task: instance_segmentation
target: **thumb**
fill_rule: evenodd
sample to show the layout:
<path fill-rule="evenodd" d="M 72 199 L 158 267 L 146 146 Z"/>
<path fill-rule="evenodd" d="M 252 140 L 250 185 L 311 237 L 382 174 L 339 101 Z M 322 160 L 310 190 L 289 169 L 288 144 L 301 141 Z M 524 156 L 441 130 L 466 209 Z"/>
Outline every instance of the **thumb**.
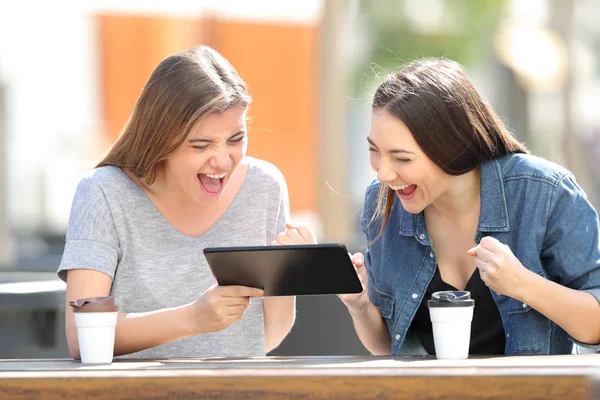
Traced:
<path fill-rule="evenodd" d="M 479 246 L 480 245 L 478 245 L 474 247 L 468 250 L 467 249 L 467 254 L 471 256 L 477 256 L 477 250 Z"/>
<path fill-rule="evenodd" d="M 358 252 L 359 253 L 355 253 L 352 257 L 352 260 L 355 266 L 358 267 L 363 267 L 364 265 L 364 257 L 362 253 Z"/>

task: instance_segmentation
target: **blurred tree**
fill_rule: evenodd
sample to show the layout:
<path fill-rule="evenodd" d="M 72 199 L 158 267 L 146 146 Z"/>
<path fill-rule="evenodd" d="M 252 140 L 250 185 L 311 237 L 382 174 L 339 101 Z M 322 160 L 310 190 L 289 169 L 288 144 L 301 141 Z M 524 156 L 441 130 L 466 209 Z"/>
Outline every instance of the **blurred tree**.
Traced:
<path fill-rule="evenodd" d="M 483 61 L 490 51 L 493 33 L 500 18 L 506 0 L 381 0 L 359 0 L 358 14 L 362 19 L 371 44 L 366 57 L 371 63 L 355 72 L 363 78 L 355 79 L 354 92 L 363 92 L 364 76 L 368 77 L 388 71 L 417 58 L 436 56 L 449 58 L 466 65 Z"/>

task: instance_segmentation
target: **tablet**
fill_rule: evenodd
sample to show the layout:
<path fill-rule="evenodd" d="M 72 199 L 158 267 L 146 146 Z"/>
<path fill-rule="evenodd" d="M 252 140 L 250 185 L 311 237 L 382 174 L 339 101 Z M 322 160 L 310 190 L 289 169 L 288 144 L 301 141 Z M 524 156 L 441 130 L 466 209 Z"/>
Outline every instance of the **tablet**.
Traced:
<path fill-rule="evenodd" d="M 358 293 L 362 292 L 362 287 L 344 244 L 334 243 L 328 244 L 288 245 L 241 247 L 221 247 L 205 248 L 204 253 L 211 269 L 220 286 L 239 285 L 264 289 L 264 296 L 316 295 Z"/>

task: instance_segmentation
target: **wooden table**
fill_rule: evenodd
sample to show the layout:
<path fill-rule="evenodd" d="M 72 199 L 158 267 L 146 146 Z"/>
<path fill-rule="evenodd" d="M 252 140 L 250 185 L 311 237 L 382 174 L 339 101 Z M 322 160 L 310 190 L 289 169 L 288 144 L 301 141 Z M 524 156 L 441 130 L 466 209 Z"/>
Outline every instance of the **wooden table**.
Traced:
<path fill-rule="evenodd" d="M 355 356 L 341 357 L 286 357 L 205 359 L 131 360 L 117 360 L 110 365 L 100 366 L 84 365 L 72 360 L 0 360 L 0 399 L 138 399 L 270 399 L 403 399 L 591 399 L 593 379 L 600 371 L 600 354 L 523 357 L 493 357 L 446 361 L 423 357 L 407 358 Z"/>

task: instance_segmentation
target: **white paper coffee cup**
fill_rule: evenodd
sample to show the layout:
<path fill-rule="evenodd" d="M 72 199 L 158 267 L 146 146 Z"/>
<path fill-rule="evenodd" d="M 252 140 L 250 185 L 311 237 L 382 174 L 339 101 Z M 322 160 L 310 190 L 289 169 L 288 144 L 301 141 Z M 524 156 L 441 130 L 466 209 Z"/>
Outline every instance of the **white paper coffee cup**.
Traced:
<path fill-rule="evenodd" d="M 474 300 L 470 298 L 470 293 L 466 291 L 445 291 L 433 293 L 432 299 L 428 301 L 428 305 L 432 324 L 435 350 L 437 359 L 461 359 L 468 358 L 471 332 L 471 324 L 473 316 L 474 304 Z"/>
<path fill-rule="evenodd" d="M 115 333 L 118 316 L 118 307 L 116 306 L 112 297 L 97 298 L 81 299 L 69 303 L 73 308 L 75 322 L 77 329 L 80 357 L 82 363 L 89 364 L 111 364 L 114 352 Z"/>

